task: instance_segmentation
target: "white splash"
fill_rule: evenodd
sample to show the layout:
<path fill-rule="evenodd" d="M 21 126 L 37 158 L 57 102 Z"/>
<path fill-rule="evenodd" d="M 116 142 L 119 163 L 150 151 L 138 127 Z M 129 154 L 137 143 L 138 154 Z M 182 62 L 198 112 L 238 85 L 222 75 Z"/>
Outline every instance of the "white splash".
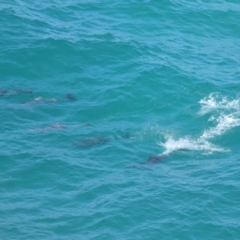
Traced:
<path fill-rule="evenodd" d="M 199 113 L 202 115 L 206 114 L 215 110 L 239 110 L 240 108 L 240 99 L 229 100 L 228 98 L 220 95 L 221 94 L 215 93 L 211 93 L 209 96 L 202 99 L 198 102 L 201 104 L 201 109 Z"/>
<path fill-rule="evenodd" d="M 203 140 L 212 139 L 217 136 L 220 136 L 232 129 L 232 128 L 240 126 L 240 121 L 239 117 L 236 116 L 239 114 L 230 114 L 226 115 L 222 115 L 218 117 L 215 121 L 217 122 L 217 125 L 207 130 L 205 130 L 200 138 Z"/>
<path fill-rule="evenodd" d="M 208 121 L 215 123 L 215 126 L 209 128 L 203 131 L 198 138 L 195 139 L 189 136 L 176 139 L 169 135 L 165 136 L 166 141 L 158 143 L 167 150 L 163 154 L 169 154 L 175 151 L 186 150 L 201 151 L 205 153 L 220 152 L 228 151 L 226 149 L 219 147 L 209 142 L 217 137 L 222 136 L 234 128 L 240 126 L 240 99 L 235 99 L 231 100 L 217 93 L 212 93 L 208 96 L 199 101 L 201 107 L 200 114 L 203 115 L 207 113 L 211 114 Z"/>
<path fill-rule="evenodd" d="M 188 151 L 186 150 L 195 151 L 202 151 L 208 154 L 210 154 L 213 152 L 222 152 L 226 151 L 226 150 L 215 145 L 205 140 L 200 139 L 200 138 L 195 140 L 190 138 L 191 137 L 186 137 L 180 138 L 176 140 L 171 137 L 167 137 L 166 143 L 165 141 L 164 143 L 160 142 L 159 145 L 160 145 L 166 149 L 166 151 L 164 151 L 164 154 L 169 154 L 176 151 Z"/>

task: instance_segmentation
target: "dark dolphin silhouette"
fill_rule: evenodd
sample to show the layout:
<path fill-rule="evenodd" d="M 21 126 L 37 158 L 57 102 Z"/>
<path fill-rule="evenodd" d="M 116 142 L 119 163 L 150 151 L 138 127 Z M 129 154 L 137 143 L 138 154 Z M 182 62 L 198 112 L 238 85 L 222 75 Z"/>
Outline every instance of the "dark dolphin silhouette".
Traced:
<path fill-rule="evenodd" d="M 66 97 L 58 98 L 48 98 L 38 97 L 32 100 L 24 102 L 21 103 L 24 104 L 30 104 L 47 103 L 52 103 L 57 102 L 61 100 L 66 100 L 66 99 L 73 102 L 73 101 L 77 101 L 77 98 L 75 97 L 70 93 L 69 93 L 64 96 Z M 15 89 L 5 90 L 7 89 L 4 89 L 0 90 L 0 97 L 6 96 L 17 95 L 27 94 L 31 94 L 34 92 L 31 90 Z"/>
<path fill-rule="evenodd" d="M 66 98 L 70 101 L 76 101 L 78 99 L 76 98 L 71 94 L 69 92 L 67 95 L 66 93 Z"/>
<path fill-rule="evenodd" d="M 66 129 L 68 128 L 60 123 L 55 123 L 55 124 L 40 128 L 37 128 L 33 129 L 34 131 L 43 132 L 58 129 Z"/>
<path fill-rule="evenodd" d="M 3 96 L 7 94 L 9 92 L 6 90 L 0 90 L 0 96 Z"/>
<path fill-rule="evenodd" d="M 74 143 L 75 146 L 78 146 L 82 148 L 86 148 L 91 147 L 95 145 L 102 144 L 104 144 L 111 140 L 111 138 L 103 137 L 90 137 L 92 138 L 87 138 L 79 141 L 79 142 Z"/>
<path fill-rule="evenodd" d="M 78 99 L 73 96 L 73 95 L 69 93 L 70 94 L 66 94 L 66 96 L 62 98 L 48 98 L 38 97 L 32 100 L 24 102 L 21 103 L 24 104 L 31 105 L 34 104 L 40 104 L 55 103 L 57 102 L 66 100 L 66 99 L 70 101 L 75 101 Z"/>
<path fill-rule="evenodd" d="M 10 90 L 0 90 L 0 96 L 10 95 L 14 95 L 27 94 L 32 94 L 33 92 L 32 90 L 28 90 L 16 89 L 12 89 Z"/>
<path fill-rule="evenodd" d="M 160 163 L 160 162 L 169 156 L 169 154 L 163 154 L 165 153 L 159 155 L 155 155 L 157 156 L 151 155 L 149 156 L 148 160 L 140 164 L 144 165 L 148 165 Z"/>
<path fill-rule="evenodd" d="M 148 165 L 160 163 L 162 161 L 166 158 L 172 153 L 178 151 L 186 151 L 188 150 L 184 148 L 180 148 L 178 149 L 171 151 L 173 152 L 164 153 L 157 155 L 153 156 L 155 155 L 152 156 L 151 154 L 148 159 L 148 160 L 140 164 L 144 165 Z"/>
<path fill-rule="evenodd" d="M 22 104 L 30 105 L 34 104 L 49 103 L 54 103 L 58 102 L 58 99 L 57 98 L 53 98 L 47 99 L 40 97 L 39 97 L 35 98 L 36 99 L 30 101 L 22 102 Z"/>
<path fill-rule="evenodd" d="M 126 167 L 129 168 L 138 168 L 142 166 L 143 165 L 150 165 L 157 164 L 161 162 L 166 158 L 172 153 L 178 151 L 188 151 L 188 150 L 184 148 L 181 148 L 174 150 L 170 152 L 166 152 L 158 155 L 150 155 L 148 159 L 146 159 L 148 160 L 137 165 L 133 165 Z"/>
<path fill-rule="evenodd" d="M 72 144 L 75 146 L 81 147 L 82 148 L 86 148 L 91 147 L 95 145 L 104 144 L 112 140 L 127 139 L 131 138 L 129 133 L 127 133 L 122 136 L 110 137 L 99 137 L 101 136 L 87 138 L 74 143 Z"/>

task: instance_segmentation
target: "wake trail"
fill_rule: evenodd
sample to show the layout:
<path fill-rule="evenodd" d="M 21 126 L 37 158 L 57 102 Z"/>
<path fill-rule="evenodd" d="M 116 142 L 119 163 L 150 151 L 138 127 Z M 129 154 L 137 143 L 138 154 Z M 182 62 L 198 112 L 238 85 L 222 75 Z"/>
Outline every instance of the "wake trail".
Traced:
<path fill-rule="evenodd" d="M 240 99 L 233 99 L 231 100 L 224 96 L 221 96 L 221 94 L 215 93 L 211 93 L 210 95 L 204 98 L 199 101 L 201 108 L 197 115 L 203 116 L 208 114 L 210 114 L 209 121 L 214 123 L 213 127 L 203 130 L 199 137 L 195 138 L 191 136 L 186 136 L 175 139 L 172 135 L 168 134 L 164 135 L 165 141 L 163 142 L 158 142 L 158 144 L 166 150 L 161 153 L 156 155 L 150 155 L 148 159 L 144 162 L 134 165 L 127 167 L 128 168 L 138 168 L 145 165 L 149 165 L 156 164 L 161 162 L 172 154 L 179 151 L 197 151 L 203 154 L 211 154 L 214 152 L 225 152 L 229 151 L 229 150 L 214 144 L 210 141 L 222 136 L 236 127 L 240 127 Z"/>
<path fill-rule="evenodd" d="M 201 116 L 208 114 L 210 114 L 208 121 L 215 123 L 215 126 L 209 128 L 203 131 L 197 139 L 190 136 L 182 137 L 176 140 L 170 135 L 165 136 L 166 140 L 164 143 L 160 142 L 159 144 L 167 150 L 165 152 L 177 151 L 175 150 L 182 148 L 194 151 L 201 151 L 206 153 L 221 152 L 225 152 L 229 150 L 227 150 L 210 142 L 213 140 L 217 137 L 220 137 L 234 128 L 240 126 L 240 99 L 236 99 L 230 100 L 228 98 L 217 93 L 212 93 L 208 96 L 199 101 L 201 108 L 198 114 Z"/>

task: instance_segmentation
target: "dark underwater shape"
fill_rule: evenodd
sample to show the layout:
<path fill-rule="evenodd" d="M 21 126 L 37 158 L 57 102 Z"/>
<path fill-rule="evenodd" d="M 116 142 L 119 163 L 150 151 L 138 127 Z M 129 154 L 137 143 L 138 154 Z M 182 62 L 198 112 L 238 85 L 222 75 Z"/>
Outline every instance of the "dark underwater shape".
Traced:
<path fill-rule="evenodd" d="M 142 166 L 143 165 L 151 165 L 160 163 L 171 154 L 174 152 L 179 151 L 188 151 L 188 150 L 184 148 L 181 148 L 177 149 L 173 151 L 168 153 L 164 153 L 157 155 L 150 155 L 147 161 L 144 162 L 137 165 L 133 165 L 126 167 L 129 168 L 138 168 Z"/>
<path fill-rule="evenodd" d="M 144 165 L 148 165 L 155 164 L 159 163 L 166 158 L 172 153 L 178 151 L 186 151 L 188 150 L 184 148 L 180 148 L 178 149 L 177 149 L 169 153 L 163 153 L 155 156 L 151 156 L 151 154 L 148 159 L 148 160 L 140 164 Z"/>
<path fill-rule="evenodd" d="M 48 98 L 38 97 L 32 100 L 24 102 L 21 103 L 24 104 L 30 105 L 35 104 L 40 104 L 55 103 L 57 102 L 66 100 L 66 99 L 70 101 L 75 101 L 78 99 L 76 98 L 71 94 L 65 94 L 67 95 L 63 98 Z"/>
<path fill-rule="evenodd" d="M 0 90 L 0 96 L 10 95 L 14 95 L 27 94 L 32 94 L 33 92 L 32 90 L 28 90 L 16 89 L 12 89 L 10 90 Z"/>
<path fill-rule="evenodd" d="M 55 124 L 48 126 L 40 128 L 35 128 L 34 130 L 36 131 L 43 132 L 52 130 L 57 129 L 66 129 L 67 127 L 59 123 L 55 123 Z"/>
<path fill-rule="evenodd" d="M 66 94 L 66 98 L 70 101 L 77 101 L 77 97 L 76 99 L 72 94 Z"/>
<path fill-rule="evenodd" d="M 150 155 L 148 159 L 148 160 L 140 164 L 144 165 L 148 165 L 160 163 L 161 161 L 169 156 L 169 154 L 161 154 L 159 155 L 154 156 Z"/>
<path fill-rule="evenodd" d="M 30 104 L 47 103 L 53 103 L 57 102 L 61 100 L 66 100 L 66 99 L 73 102 L 73 101 L 77 101 L 77 98 L 75 97 L 70 93 L 69 93 L 64 96 L 66 97 L 60 98 L 49 98 L 49 99 L 41 97 L 38 97 L 32 100 L 24 102 L 21 103 L 24 104 Z M 14 89 L 7 90 L 3 89 L 1 90 L 0 91 L 0 97 L 6 96 L 26 94 L 32 94 L 33 92 L 32 90 Z"/>
<path fill-rule="evenodd" d="M 163 154 L 165 153 L 158 155 L 150 155 L 147 161 L 134 165 L 127 166 L 126 168 L 139 168 L 143 165 L 151 165 L 160 163 L 160 162 L 169 156 L 169 154 Z"/>
<path fill-rule="evenodd" d="M 22 104 L 30 105 L 34 104 L 49 103 L 54 103 L 58 102 L 58 99 L 57 98 L 53 98 L 47 99 L 40 97 L 38 97 L 33 100 L 25 102 L 22 102 Z"/>
<path fill-rule="evenodd" d="M 110 137 L 93 137 L 84 139 L 74 143 L 72 143 L 76 146 L 84 148 L 92 147 L 92 146 L 100 144 L 104 144 L 112 140 L 127 139 L 131 138 L 130 137 L 130 135 L 131 134 L 127 133 L 122 136 Z"/>
<path fill-rule="evenodd" d="M 75 146 L 79 146 L 80 147 L 85 148 L 100 144 L 103 144 L 111 140 L 111 138 L 99 137 L 93 137 L 91 138 L 87 138 L 80 141 L 76 143 L 74 143 Z"/>
<path fill-rule="evenodd" d="M 2 96 L 6 95 L 8 91 L 6 90 L 0 90 L 0 96 Z"/>

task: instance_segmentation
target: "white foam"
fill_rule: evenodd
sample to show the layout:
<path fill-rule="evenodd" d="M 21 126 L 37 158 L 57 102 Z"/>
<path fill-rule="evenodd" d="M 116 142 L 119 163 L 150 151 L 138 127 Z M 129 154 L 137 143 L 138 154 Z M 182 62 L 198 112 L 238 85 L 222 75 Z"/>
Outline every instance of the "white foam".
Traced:
<path fill-rule="evenodd" d="M 209 121 L 215 121 L 216 125 L 210 129 L 204 130 L 202 135 L 200 138 L 203 140 L 208 140 L 218 136 L 220 136 L 224 134 L 228 131 L 235 127 L 236 127 L 240 126 L 240 99 L 233 99 L 231 100 L 217 93 L 211 93 L 209 96 L 200 100 L 201 108 L 200 113 L 203 114 L 211 112 L 214 112 L 214 116 L 213 114 L 209 119 Z"/>
<path fill-rule="evenodd" d="M 211 93 L 209 96 L 202 99 L 198 102 L 201 104 L 201 109 L 199 113 L 202 115 L 211 112 L 215 110 L 227 110 L 235 110 L 239 111 L 240 109 L 240 99 L 229 100 L 227 97 L 222 96 L 218 93 Z"/>
<path fill-rule="evenodd" d="M 194 140 L 189 137 L 185 137 L 177 139 L 177 140 L 172 138 L 171 136 L 168 136 L 166 142 L 162 143 L 161 141 L 159 144 L 160 145 L 166 149 L 166 151 L 162 154 L 169 154 L 172 152 L 182 150 L 202 151 L 207 154 L 218 151 L 218 152 L 222 152 L 226 151 L 226 150 L 215 145 L 205 140 L 199 139 Z"/>
<path fill-rule="evenodd" d="M 226 150 L 211 143 L 210 141 L 217 137 L 222 136 L 234 128 L 240 126 L 240 99 L 229 99 L 217 93 L 212 93 L 208 96 L 199 101 L 201 107 L 200 114 L 205 115 L 203 114 L 209 113 L 211 114 L 208 121 L 212 121 L 213 125 L 214 126 L 204 130 L 197 139 L 190 136 L 186 137 L 182 137 L 178 139 L 174 139 L 171 134 L 166 136 L 165 135 L 166 141 L 164 142 L 158 143 L 167 150 L 163 154 L 169 154 L 172 152 L 184 149 L 186 150 L 201 151 L 204 153 L 210 153 L 218 151 L 222 152 Z"/>
<path fill-rule="evenodd" d="M 217 125 L 207 130 L 205 130 L 200 138 L 203 140 L 212 139 L 217 136 L 221 136 L 222 135 L 233 128 L 236 127 L 240 126 L 240 120 L 238 116 L 237 117 L 238 113 L 232 113 L 234 114 L 222 115 L 220 116 L 216 119 Z"/>

